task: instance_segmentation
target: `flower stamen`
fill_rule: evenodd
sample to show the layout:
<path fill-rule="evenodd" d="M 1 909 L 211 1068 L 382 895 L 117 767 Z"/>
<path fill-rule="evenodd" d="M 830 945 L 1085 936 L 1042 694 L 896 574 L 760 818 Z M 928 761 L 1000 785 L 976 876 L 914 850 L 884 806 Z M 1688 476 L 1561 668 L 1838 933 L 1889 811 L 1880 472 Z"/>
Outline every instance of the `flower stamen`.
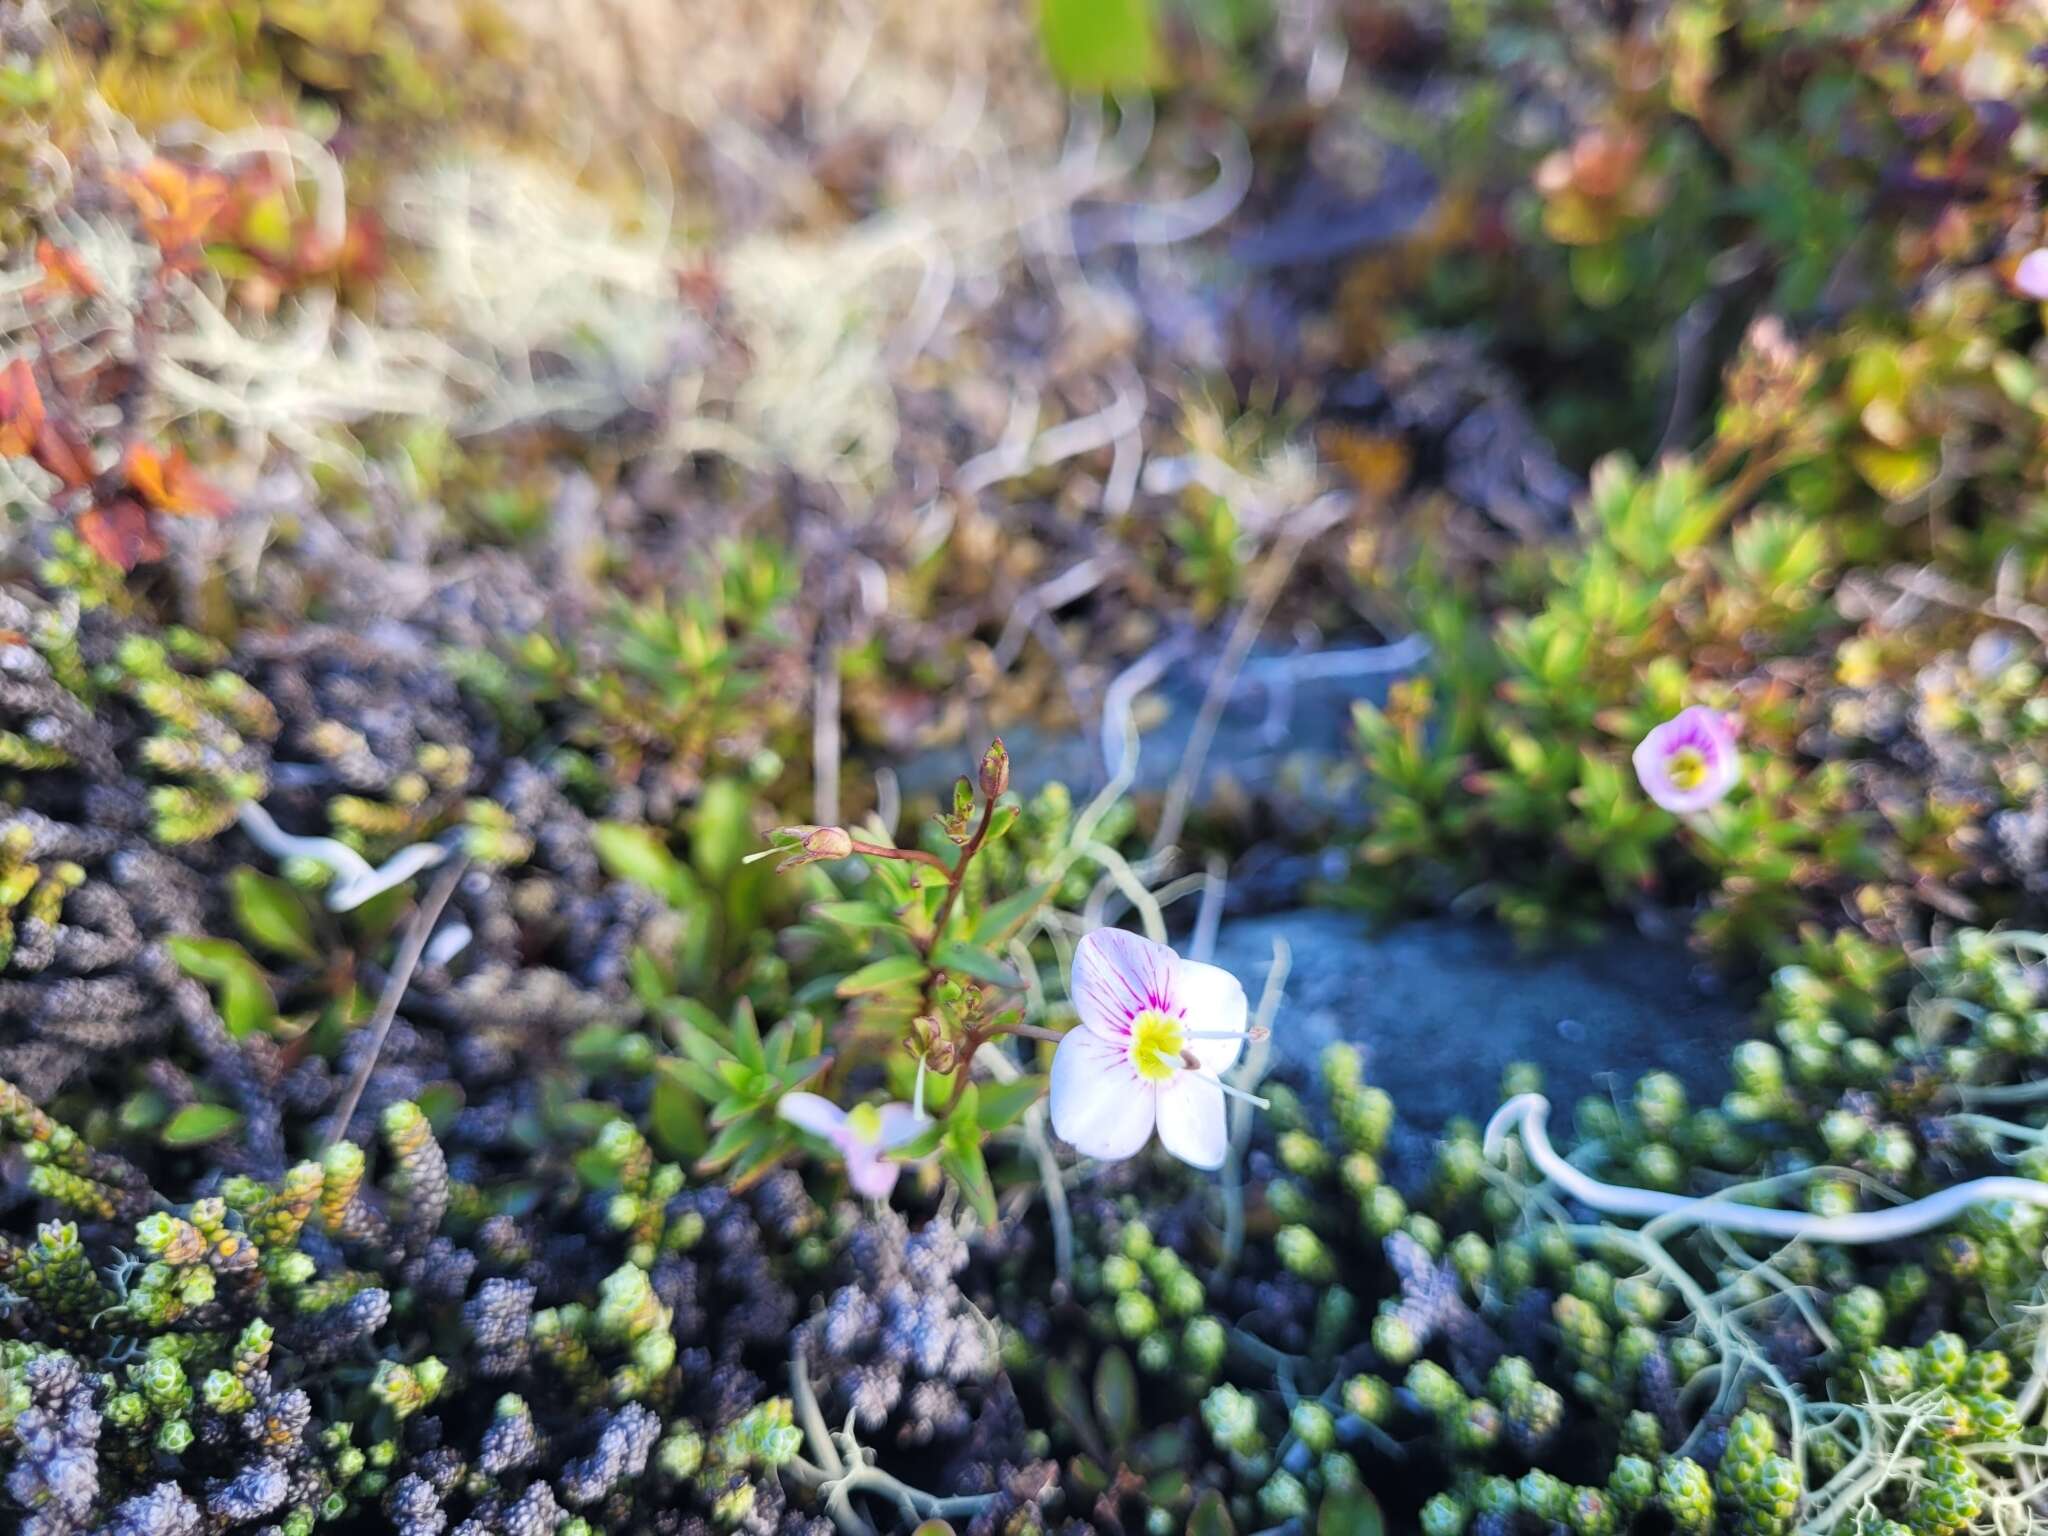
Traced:
<path fill-rule="evenodd" d="M 1270 1100 L 1266 1098 L 1234 1086 L 1218 1078 L 1216 1084 L 1220 1091 L 1227 1096 L 1245 1101 L 1262 1110 L 1270 1109 Z"/>
<path fill-rule="evenodd" d="M 1705 781 L 1708 766 L 1704 752 L 1695 747 L 1687 746 L 1679 749 L 1672 754 L 1666 765 L 1666 773 L 1673 785 L 1683 791 L 1691 792 Z"/>
<path fill-rule="evenodd" d="M 1140 1077 L 1153 1082 L 1167 1081 L 1181 1068 L 1186 1036 L 1180 1021 L 1157 1009 L 1147 1009 L 1132 1020 L 1130 1059 Z"/>

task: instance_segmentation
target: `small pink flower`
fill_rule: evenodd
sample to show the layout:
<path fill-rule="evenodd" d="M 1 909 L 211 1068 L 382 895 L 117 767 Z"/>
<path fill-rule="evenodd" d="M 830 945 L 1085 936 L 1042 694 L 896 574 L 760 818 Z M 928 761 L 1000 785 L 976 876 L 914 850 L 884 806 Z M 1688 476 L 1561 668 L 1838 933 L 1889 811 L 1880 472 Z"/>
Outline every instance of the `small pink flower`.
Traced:
<path fill-rule="evenodd" d="M 833 1144 L 845 1162 L 849 1182 L 859 1195 L 885 1201 L 897 1182 L 902 1165 L 889 1159 L 888 1154 L 916 1139 L 931 1123 L 931 1118 L 906 1103 L 860 1104 L 851 1111 L 843 1110 L 822 1096 L 806 1092 L 785 1093 L 778 1106 L 778 1113 L 793 1125 Z"/>
<path fill-rule="evenodd" d="M 1640 784 L 1653 802 L 1671 812 L 1684 814 L 1702 811 L 1722 800 L 1740 779 L 1741 768 L 1734 729 L 1722 713 L 1704 706 L 1692 706 L 1649 732 L 1635 749 L 1632 760 Z"/>
<path fill-rule="evenodd" d="M 2039 302 L 2048 302 L 2048 247 L 2034 249 L 2021 259 L 2014 270 L 2011 281 L 2014 289 L 2021 296 Z"/>
<path fill-rule="evenodd" d="M 1127 1159 L 1141 1149 L 1155 1130 L 1167 1151 L 1194 1166 L 1211 1170 L 1223 1164 L 1229 1146 L 1224 1096 L 1240 1092 L 1219 1082 L 1219 1076 L 1238 1060 L 1248 1036 L 1246 995 L 1234 975 L 1215 966 L 1181 958 L 1170 948 L 1120 930 L 1103 928 L 1085 934 L 1076 948 L 1070 989 L 1081 1023 L 1062 1038 L 1055 1052 L 1050 1079 L 1050 1116 L 1055 1133 L 1085 1155 L 1107 1160 Z"/>

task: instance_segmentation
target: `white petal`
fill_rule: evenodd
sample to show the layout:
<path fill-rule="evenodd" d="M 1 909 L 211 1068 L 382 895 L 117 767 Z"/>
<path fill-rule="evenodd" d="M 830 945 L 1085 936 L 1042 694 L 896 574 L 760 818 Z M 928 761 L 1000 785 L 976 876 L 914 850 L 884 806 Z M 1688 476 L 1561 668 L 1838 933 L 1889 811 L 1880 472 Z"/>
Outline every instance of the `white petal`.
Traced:
<path fill-rule="evenodd" d="M 1085 933 L 1075 948 L 1070 991 L 1082 1023 L 1100 1035 L 1118 1040 L 1129 1032 L 1131 1020 L 1149 1007 L 1170 1011 L 1173 1001 L 1171 991 L 1177 958 L 1173 950 L 1126 931 L 1104 927 Z"/>
<path fill-rule="evenodd" d="M 917 1111 L 909 1104 L 893 1102 L 880 1106 L 880 1133 L 878 1145 L 881 1150 L 888 1151 L 914 1140 L 932 1123 L 932 1117 Z"/>
<path fill-rule="evenodd" d="M 1155 1117 L 1155 1086 L 1138 1075 L 1123 1047 L 1086 1029 L 1069 1030 L 1057 1047 L 1051 1069 L 1049 1107 L 1055 1134 L 1085 1155 L 1107 1160 L 1127 1159 L 1141 1148 L 1152 1133 Z"/>
<path fill-rule="evenodd" d="M 1201 1071 L 1218 1076 L 1235 1064 L 1244 1049 L 1249 1007 L 1243 987 L 1234 974 L 1214 965 L 1182 958 L 1178 961 L 1172 984 L 1175 1004 L 1180 1008 L 1182 1025 L 1193 1037 L 1224 1033 L 1231 1038 L 1188 1038 L 1186 1046 L 1200 1064 Z"/>
<path fill-rule="evenodd" d="M 1224 1163 L 1229 1142 L 1224 1094 L 1212 1078 L 1195 1072 L 1180 1072 L 1157 1093 L 1157 1127 L 1162 1145 L 1173 1155 L 1195 1167 L 1207 1170 L 1219 1168 Z"/>
<path fill-rule="evenodd" d="M 833 1139 L 844 1131 L 848 1117 L 846 1112 L 821 1095 L 800 1091 L 784 1094 L 778 1105 L 779 1115 L 800 1129 L 827 1139 Z"/>

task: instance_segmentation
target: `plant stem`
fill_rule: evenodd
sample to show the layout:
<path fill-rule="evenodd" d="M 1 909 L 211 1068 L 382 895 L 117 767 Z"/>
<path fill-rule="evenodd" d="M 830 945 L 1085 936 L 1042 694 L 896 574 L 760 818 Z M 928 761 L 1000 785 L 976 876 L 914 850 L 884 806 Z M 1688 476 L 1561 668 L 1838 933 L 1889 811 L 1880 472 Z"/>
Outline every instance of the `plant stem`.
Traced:
<path fill-rule="evenodd" d="M 899 848 L 867 842 L 860 839 L 851 839 L 852 852 L 870 857 L 919 863 L 939 870 L 951 879 L 955 872 L 939 857 L 923 849 L 911 848 Z"/>
<path fill-rule="evenodd" d="M 978 1030 L 970 1030 L 965 1037 L 964 1045 L 954 1070 L 952 1089 L 946 1104 L 939 1117 L 943 1120 L 949 1118 L 960 1102 L 971 1080 L 971 1073 L 974 1056 L 989 1037 Z"/>
<path fill-rule="evenodd" d="M 942 937 L 963 883 L 968 866 L 982 845 L 991 824 L 996 808 L 996 799 L 987 797 L 984 801 L 981 818 L 969 842 L 962 847 L 958 860 L 949 872 L 948 887 L 935 916 L 927 955 Z"/>
<path fill-rule="evenodd" d="M 947 872 L 948 883 L 929 932 L 919 945 L 928 963 L 941 940 L 959 895 L 968 866 L 981 847 L 992 822 L 997 800 L 991 797 L 984 800 L 981 818 L 970 840 L 963 846 L 955 863 Z M 961 1100 L 970 1081 L 974 1056 L 989 1037 L 987 1032 L 971 1029 L 965 1037 L 954 1071 L 952 1090 L 940 1118 L 948 1118 Z M 922 990 L 920 1013 L 932 1012 L 932 993 L 941 972 L 934 967 L 926 977 Z M 940 868 L 946 868 L 942 861 L 926 854 L 927 860 Z"/>

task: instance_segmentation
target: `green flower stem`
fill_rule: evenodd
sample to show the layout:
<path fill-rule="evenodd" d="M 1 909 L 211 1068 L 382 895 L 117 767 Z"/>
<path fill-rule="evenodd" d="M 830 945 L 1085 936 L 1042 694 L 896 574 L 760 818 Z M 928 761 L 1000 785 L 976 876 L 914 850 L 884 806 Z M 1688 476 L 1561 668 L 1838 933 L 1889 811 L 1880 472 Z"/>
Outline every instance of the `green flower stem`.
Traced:
<path fill-rule="evenodd" d="M 936 869 L 950 877 L 954 872 L 942 859 L 926 850 L 917 848 L 900 848 L 868 842 L 857 838 L 850 838 L 852 852 L 869 857 L 917 863 Z"/>

